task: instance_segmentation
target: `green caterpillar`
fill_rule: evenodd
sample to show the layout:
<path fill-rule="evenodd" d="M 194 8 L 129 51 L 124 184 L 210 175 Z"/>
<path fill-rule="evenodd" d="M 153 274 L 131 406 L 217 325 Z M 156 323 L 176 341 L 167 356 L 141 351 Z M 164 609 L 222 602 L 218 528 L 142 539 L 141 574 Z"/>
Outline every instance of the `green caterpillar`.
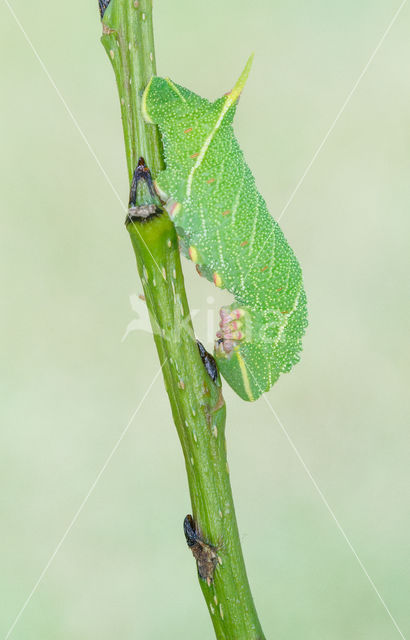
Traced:
<path fill-rule="evenodd" d="M 282 372 L 287 372 L 299 359 L 301 340 L 307 325 L 307 309 L 301 269 L 279 226 L 269 213 L 235 137 L 232 124 L 238 100 L 251 68 L 252 56 L 232 91 L 212 103 L 166 78 L 153 77 L 145 90 L 142 101 L 142 111 L 146 122 L 158 125 L 163 138 L 166 168 L 157 178 L 155 186 L 176 226 L 183 253 L 197 265 L 198 271 L 217 286 L 226 289 L 234 295 L 235 303 L 221 309 L 221 327 L 215 346 L 215 355 L 220 371 L 234 390 L 245 400 L 255 400 L 272 386 Z"/>

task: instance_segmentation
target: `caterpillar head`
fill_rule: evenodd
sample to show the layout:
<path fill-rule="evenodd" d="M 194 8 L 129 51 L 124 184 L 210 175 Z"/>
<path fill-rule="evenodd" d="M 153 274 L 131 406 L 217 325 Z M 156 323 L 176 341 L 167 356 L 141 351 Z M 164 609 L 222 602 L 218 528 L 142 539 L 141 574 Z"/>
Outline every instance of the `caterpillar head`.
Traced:
<path fill-rule="evenodd" d="M 142 100 L 142 113 L 146 122 L 152 124 L 160 124 L 176 119 L 180 120 L 193 113 L 203 105 L 209 102 L 196 94 L 174 83 L 168 78 L 162 78 L 154 75 L 145 89 Z"/>

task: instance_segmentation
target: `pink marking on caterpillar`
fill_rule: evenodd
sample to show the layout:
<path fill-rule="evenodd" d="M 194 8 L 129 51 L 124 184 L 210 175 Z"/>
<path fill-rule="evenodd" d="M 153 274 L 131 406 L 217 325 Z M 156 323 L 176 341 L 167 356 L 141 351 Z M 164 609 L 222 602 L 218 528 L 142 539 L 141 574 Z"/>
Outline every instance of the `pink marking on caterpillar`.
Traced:
<path fill-rule="evenodd" d="M 220 310 L 220 317 L 221 319 L 219 324 L 220 330 L 216 335 L 218 339 L 217 346 L 217 350 L 220 352 L 224 352 L 227 356 L 234 350 L 238 342 L 244 338 L 244 333 L 238 329 L 242 328 L 243 323 L 238 320 L 245 315 L 244 310 L 240 309 L 231 310 L 223 306 Z"/>

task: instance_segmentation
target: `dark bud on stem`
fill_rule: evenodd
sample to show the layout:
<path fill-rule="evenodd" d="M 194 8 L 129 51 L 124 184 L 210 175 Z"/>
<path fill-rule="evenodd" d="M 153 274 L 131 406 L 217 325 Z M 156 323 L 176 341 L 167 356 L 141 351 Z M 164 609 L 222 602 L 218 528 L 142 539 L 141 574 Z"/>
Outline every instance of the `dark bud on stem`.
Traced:
<path fill-rule="evenodd" d="M 197 564 L 198 573 L 200 578 L 207 581 L 208 587 L 212 583 L 214 573 L 219 561 L 218 555 L 215 547 L 203 541 L 196 530 L 194 521 L 191 515 L 187 515 L 184 521 L 184 531 L 187 543 L 192 552 Z"/>
<path fill-rule="evenodd" d="M 99 7 L 101 18 L 102 19 L 103 19 L 105 12 L 111 0 L 99 0 Z"/>
<path fill-rule="evenodd" d="M 197 542 L 198 536 L 195 530 L 195 525 L 193 519 L 191 515 L 187 515 L 184 520 L 184 532 L 188 546 L 191 547 Z"/>
<path fill-rule="evenodd" d="M 132 222 L 146 222 L 159 215 L 163 212 L 162 206 L 160 200 L 156 194 L 151 174 L 149 169 L 145 162 L 144 158 L 140 157 L 138 164 L 134 172 L 130 190 L 129 203 L 129 209 L 126 221 L 126 225 Z"/>
<path fill-rule="evenodd" d="M 207 372 L 215 384 L 218 378 L 218 370 L 216 362 L 212 355 L 206 351 L 204 347 L 201 342 L 197 340 L 198 349 L 203 363 Z"/>

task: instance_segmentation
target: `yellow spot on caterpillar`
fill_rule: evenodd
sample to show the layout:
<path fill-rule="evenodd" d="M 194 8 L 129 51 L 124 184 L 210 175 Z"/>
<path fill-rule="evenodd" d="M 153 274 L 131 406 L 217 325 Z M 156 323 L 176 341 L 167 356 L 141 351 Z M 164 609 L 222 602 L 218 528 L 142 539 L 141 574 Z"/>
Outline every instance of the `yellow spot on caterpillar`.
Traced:
<path fill-rule="evenodd" d="M 214 272 L 213 277 L 213 281 L 215 285 L 216 286 L 220 288 L 222 287 L 222 279 L 220 275 L 216 272 Z"/>
<path fill-rule="evenodd" d="M 216 439 L 218 436 L 218 430 L 216 425 L 215 425 L 212 430 L 213 435 Z"/>
<path fill-rule="evenodd" d="M 222 620 L 224 619 L 224 615 L 222 606 L 221 604 L 219 605 L 220 615 Z"/>
<path fill-rule="evenodd" d="M 213 604 L 208 605 L 210 606 L 210 610 L 212 615 L 214 615 L 215 611 L 212 605 Z"/>
<path fill-rule="evenodd" d="M 248 241 L 244 241 L 239 245 L 242 247 L 246 246 L 246 244 L 247 246 L 249 242 Z"/>
<path fill-rule="evenodd" d="M 212 184 L 212 183 L 216 181 L 214 180 L 216 179 L 212 178 L 208 180 L 207 179 L 207 184 Z"/>
<path fill-rule="evenodd" d="M 225 216 L 230 214 L 230 210 L 224 210 L 226 211 L 222 212 L 222 215 Z"/>
<path fill-rule="evenodd" d="M 242 379 L 244 386 L 245 391 L 250 401 L 254 401 L 254 399 L 250 385 L 246 367 L 242 357 L 237 349 L 236 354 L 241 371 Z"/>
<path fill-rule="evenodd" d="M 189 134 L 187 133 L 193 132 L 191 131 L 193 130 L 191 126 L 189 129 L 188 127 L 185 131 L 184 129 L 184 134 Z"/>
<path fill-rule="evenodd" d="M 184 380 L 179 380 L 178 385 L 179 388 L 183 390 L 185 389 L 185 385 L 183 381 Z"/>
<path fill-rule="evenodd" d="M 172 242 L 170 238 L 167 242 L 167 245 L 170 249 L 172 246 Z"/>
<path fill-rule="evenodd" d="M 175 216 L 180 211 L 182 206 L 181 203 L 180 203 L 173 200 L 168 202 L 165 208 L 166 208 L 171 218 Z"/>
<path fill-rule="evenodd" d="M 111 49 L 110 51 L 110 55 L 111 59 L 114 59 L 115 55 L 114 51 Z"/>
<path fill-rule="evenodd" d="M 164 268 L 163 266 L 161 270 L 162 274 L 162 275 L 165 281 L 167 278 L 165 266 Z"/>
<path fill-rule="evenodd" d="M 216 595 L 214 595 L 214 601 L 217 606 L 218 604 L 218 600 Z"/>
<path fill-rule="evenodd" d="M 198 157 L 199 156 L 199 152 L 197 152 L 193 154 L 189 157 L 192 159 L 194 159 Z"/>
<path fill-rule="evenodd" d="M 195 263 L 199 262 L 198 261 L 198 253 L 197 249 L 193 246 L 191 246 L 190 248 L 189 246 L 189 251 L 188 251 L 190 259 Z"/>

